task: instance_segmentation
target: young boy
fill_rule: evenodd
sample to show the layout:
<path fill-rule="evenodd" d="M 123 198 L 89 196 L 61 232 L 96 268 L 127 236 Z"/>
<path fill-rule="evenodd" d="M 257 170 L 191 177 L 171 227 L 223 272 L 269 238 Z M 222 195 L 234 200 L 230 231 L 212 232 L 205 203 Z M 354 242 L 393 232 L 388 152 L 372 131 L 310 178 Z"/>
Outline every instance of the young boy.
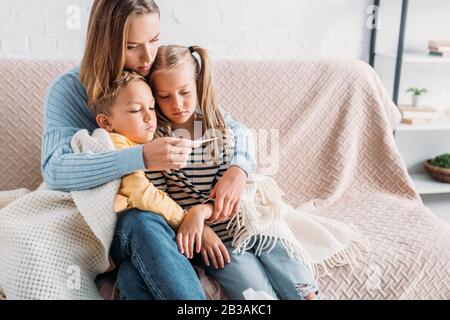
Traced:
<path fill-rule="evenodd" d="M 155 102 L 150 88 L 143 77 L 137 73 L 125 71 L 119 80 L 115 82 L 111 94 L 101 100 L 93 106 L 98 125 L 109 132 L 113 143 L 116 149 L 121 149 L 144 144 L 152 140 L 156 129 L 156 121 Z M 131 208 L 137 208 L 143 211 L 149 211 L 162 216 L 173 229 L 178 229 L 182 223 L 185 230 L 198 234 L 197 240 L 201 239 L 204 223 L 211 215 L 212 209 L 210 204 L 204 204 L 193 207 L 186 212 L 163 191 L 156 188 L 150 181 L 142 169 L 122 177 L 120 187 L 115 200 L 114 211 L 120 214 Z M 152 173 L 153 177 L 159 175 L 156 179 L 166 179 L 161 173 Z M 200 241 L 196 244 L 200 247 Z"/>

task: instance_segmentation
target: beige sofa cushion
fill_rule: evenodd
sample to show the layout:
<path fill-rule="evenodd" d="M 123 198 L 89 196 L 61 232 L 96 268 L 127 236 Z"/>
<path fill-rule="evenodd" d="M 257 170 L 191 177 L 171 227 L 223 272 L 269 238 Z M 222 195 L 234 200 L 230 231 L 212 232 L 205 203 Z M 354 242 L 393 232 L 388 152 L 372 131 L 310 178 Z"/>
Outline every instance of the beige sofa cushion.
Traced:
<path fill-rule="evenodd" d="M 1 77 L 0 86 L 0 135 L 3 141 L 0 156 L 0 190 L 7 190 L 24 187 L 34 190 L 42 181 L 40 173 L 40 160 L 41 140 L 43 124 L 43 103 L 45 94 L 49 85 L 57 75 L 75 65 L 75 61 L 51 60 L 36 60 L 0 59 L 0 73 Z"/>

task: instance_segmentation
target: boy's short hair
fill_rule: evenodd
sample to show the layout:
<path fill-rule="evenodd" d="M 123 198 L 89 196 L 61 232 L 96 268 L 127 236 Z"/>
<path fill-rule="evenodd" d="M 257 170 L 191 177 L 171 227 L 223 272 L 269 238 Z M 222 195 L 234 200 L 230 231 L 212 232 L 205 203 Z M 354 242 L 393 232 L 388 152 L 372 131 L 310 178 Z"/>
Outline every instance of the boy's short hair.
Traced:
<path fill-rule="evenodd" d="M 114 81 L 111 89 L 110 93 L 106 95 L 93 104 L 92 109 L 95 115 L 102 113 L 106 114 L 110 114 L 112 106 L 114 103 L 121 90 L 130 84 L 136 81 L 141 80 L 145 81 L 147 83 L 145 78 L 139 74 L 133 71 L 123 71 L 120 78 L 118 80 Z"/>

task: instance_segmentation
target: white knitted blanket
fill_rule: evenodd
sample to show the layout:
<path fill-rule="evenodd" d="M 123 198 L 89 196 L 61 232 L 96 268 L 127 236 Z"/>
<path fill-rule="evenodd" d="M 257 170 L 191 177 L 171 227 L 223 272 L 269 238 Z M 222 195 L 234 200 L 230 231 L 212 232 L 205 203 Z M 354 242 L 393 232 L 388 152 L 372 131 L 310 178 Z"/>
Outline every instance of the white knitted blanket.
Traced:
<path fill-rule="evenodd" d="M 369 247 L 364 238 L 354 225 L 341 222 L 337 220 L 309 213 L 314 207 L 313 203 L 309 202 L 296 209 L 291 206 L 282 199 L 283 193 L 271 177 L 259 175 L 254 175 L 249 178 L 240 203 L 240 211 L 228 224 L 229 229 L 234 235 L 232 243 L 237 254 L 253 247 L 257 256 L 264 250 L 270 251 L 279 240 L 283 244 L 289 255 L 293 258 L 302 261 L 315 275 L 319 272 L 323 275 L 327 274 L 329 268 L 346 265 L 353 266 L 357 265 L 357 259 L 367 253 Z M 257 246 L 254 246 L 259 239 Z"/>
<path fill-rule="evenodd" d="M 0 192 L 0 297 L 2 290 L 7 299 L 102 299 L 94 282 L 97 275 L 106 271 L 109 266 L 109 248 L 114 232 L 116 216 L 113 210 L 113 201 L 120 184 L 120 179 L 92 189 L 67 193 L 47 189 L 43 183 L 34 193 L 24 189 Z M 115 150 L 106 130 L 98 129 L 90 136 L 87 130 L 80 130 L 72 139 L 72 148 L 75 153 L 80 152 L 95 153 Z"/>

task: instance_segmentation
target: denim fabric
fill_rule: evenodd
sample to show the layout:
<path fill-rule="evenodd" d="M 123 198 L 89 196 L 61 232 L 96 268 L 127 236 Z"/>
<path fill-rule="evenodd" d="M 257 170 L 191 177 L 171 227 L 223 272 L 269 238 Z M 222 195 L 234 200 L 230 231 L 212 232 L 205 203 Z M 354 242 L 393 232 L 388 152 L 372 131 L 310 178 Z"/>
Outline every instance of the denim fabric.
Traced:
<path fill-rule="evenodd" d="M 118 276 L 118 288 L 123 299 L 189 300 L 205 300 L 205 294 L 198 278 L 189 260 L 179 252 L 175 241 L 176 237 L 175 233 L 162 217 L 151 212 L 146 212 L 136 209 L 132 209 L 119 216 L 110 252 L 115 263 L 119 265 Z"/>
<path fill-rule="evenodd" d="M 292 300 L 303 300 L 306 295 L 310 293 L 316 293 L 316 299 L 324 299 L 324 295 L 318 290 L 317 283 L 312 274 L 302 262 L 290 258 L 279 240 L 271 251 L 264 251 L 257 257 L 253 248 L 239 254 L 232 253 L 233 248 L 230 242 L 225 243 L 231 258 L 230 264 L 226 264 L 223 269 L 215 269 L 212 265 L 208 267 L 203 264 L 207 273 L 216 279 L 225 290 L 230 299 L 237 300 L 245 299 L 244 291 L 248 290 L 252 292 L 261 292 L 265 296 L 270 295 L 273 299 Z"/>

